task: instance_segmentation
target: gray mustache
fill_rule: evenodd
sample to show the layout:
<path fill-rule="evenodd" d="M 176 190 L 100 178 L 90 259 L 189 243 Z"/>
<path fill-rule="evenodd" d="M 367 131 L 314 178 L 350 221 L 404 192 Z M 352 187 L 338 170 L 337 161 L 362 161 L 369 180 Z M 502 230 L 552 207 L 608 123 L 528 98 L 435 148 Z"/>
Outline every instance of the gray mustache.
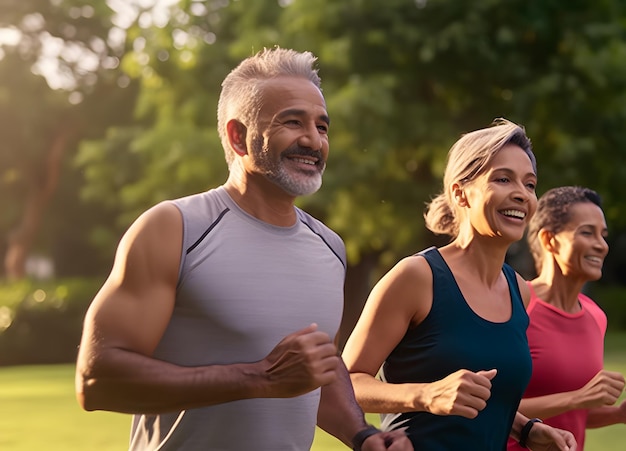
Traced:
<path fill-rule="evenodd" d="M 299 147 L 293 147 L 284 151 L 282 155 L 289 156 L 307 156 L 319 159 L 321 163 L 323 160 L 321 152 L 305 148 Z"/>

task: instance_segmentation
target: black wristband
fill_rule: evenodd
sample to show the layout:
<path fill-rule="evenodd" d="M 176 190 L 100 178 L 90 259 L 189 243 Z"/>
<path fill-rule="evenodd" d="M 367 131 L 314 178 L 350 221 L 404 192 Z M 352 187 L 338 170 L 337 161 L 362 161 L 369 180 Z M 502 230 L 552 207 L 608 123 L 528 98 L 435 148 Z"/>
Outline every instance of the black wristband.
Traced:
<path fill-rule="evenodd" d="M 367 438 L 382 431 L 371 425 L 368 425 L 368 427 L 356 433 L 352 440 L 353 447 L 353 451 L 361 451 L 361 448 L 364 442 Z"/>
<path fill-rule="evenodd" d="M 537 418 L 533 418 L 528 421 L 523 427 L 520 433 L 519 445 L 523 448 L 527 448 L 527 442 L 529 434 L 531 430 L 535 423 L 540 423 L 544 422 L 541 419 Z"/>

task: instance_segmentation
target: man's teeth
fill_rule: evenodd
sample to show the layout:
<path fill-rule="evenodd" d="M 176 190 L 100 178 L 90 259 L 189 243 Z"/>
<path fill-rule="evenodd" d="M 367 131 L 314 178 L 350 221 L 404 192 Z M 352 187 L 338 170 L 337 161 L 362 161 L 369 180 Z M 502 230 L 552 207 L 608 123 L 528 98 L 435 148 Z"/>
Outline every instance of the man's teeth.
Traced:
<path fill-rule="evenodd" d="M 315 165 L 316 163 L 313 161 L 308 159 L 298 158 L 293 158 L 294 161 L 297 162 L 311 165 Z"/>

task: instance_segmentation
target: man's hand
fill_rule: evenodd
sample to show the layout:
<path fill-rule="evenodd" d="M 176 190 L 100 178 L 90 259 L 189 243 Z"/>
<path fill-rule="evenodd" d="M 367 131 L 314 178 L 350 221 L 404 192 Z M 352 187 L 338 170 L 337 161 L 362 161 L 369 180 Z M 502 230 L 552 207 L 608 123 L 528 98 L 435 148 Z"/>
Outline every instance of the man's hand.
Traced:
<path fill-rule="evenodd" d="M 364 451 L 382 451 L 386 450 L 395 451 L 413 451 L 414 447 L 403 429 L 396 430 L 385 432 L 381 432 L 368 437 L 364 442 L 361 448 Z"/>
<path fill-rule="evenodd" d="M 289 335 L 282 340 L 277 345 L 263 361 L 265 372 L 270 384 L 270 391 L 266 397 L 295 397 L 311 391 L 319 387 L 333 382 L 337 377 L 337 371 L 340 360 L 336 347 L 330 338 L 326 333 L 317 330 L 317 325 L 313 324 Z"/>

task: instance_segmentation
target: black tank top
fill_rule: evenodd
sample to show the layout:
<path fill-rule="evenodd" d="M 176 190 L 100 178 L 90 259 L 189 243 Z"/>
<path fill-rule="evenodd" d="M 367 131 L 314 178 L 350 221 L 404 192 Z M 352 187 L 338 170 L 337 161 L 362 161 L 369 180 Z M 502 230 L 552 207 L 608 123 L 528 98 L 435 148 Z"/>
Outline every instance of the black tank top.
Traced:
<path fill-rule="evenodd" d="M 529 321 L 521 297 L 514 270 L 507 263 L 502 268 L 508 283 L 512 307 L 512 315 L 508 321 L 501 323 L 490 322 L 477 315 L 467 304 L 448 266 L 437 249 L 433 247 L 417 254 L 426 259 L 433 273 L 433 301 L 431 311 L 419 325 L 408 330 L 403 338 L 383 364 L 382 377 L 388 383 L 429 382 L 439 380 L 460 369 L 468 369 L 473 371 L 497 369 L 498 373 L 492 380 L 492 391 L 486 407 L 474 420 L 456 416 L 439 416 L 424 412 L 416 412 L 382 415 L 382 426 L 386 429 L 408 428 L 407 432 L 416 449 L 422 451 L 451 450 L 500 451 L 506 449 L 507 440 L 520 401 L 531 375 L 531 361 L 526 334 Z"/>

